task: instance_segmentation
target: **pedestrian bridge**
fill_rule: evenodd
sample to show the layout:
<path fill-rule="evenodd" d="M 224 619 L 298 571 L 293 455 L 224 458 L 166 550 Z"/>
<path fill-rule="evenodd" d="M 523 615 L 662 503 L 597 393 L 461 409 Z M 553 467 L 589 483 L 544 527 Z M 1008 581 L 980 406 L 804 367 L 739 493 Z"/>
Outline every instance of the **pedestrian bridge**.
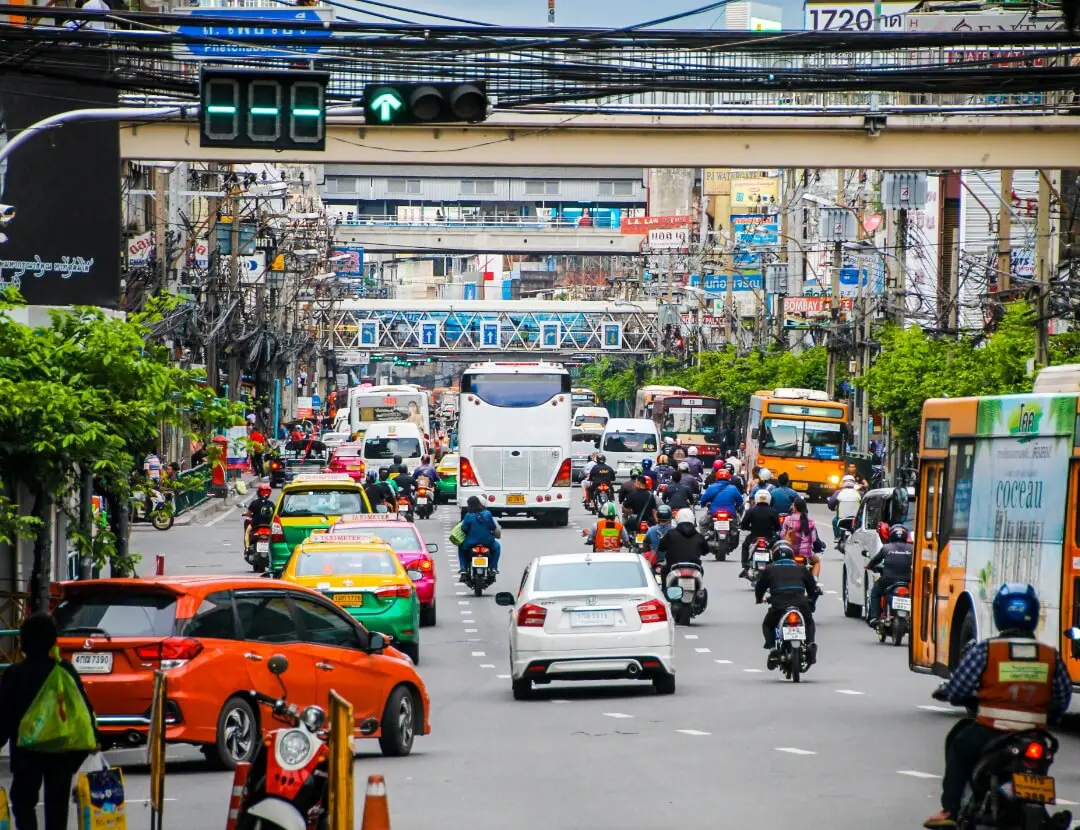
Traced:
<path fill-rule="evenodd" d="M 363 354 L 410 351 L 433 355 L 485 357 L 509 354 L 528 354 L 533 356 L 622 354 L 647 355 L 659 353 L 661 341 L 656 303 L 598 302 L 438 300 L 356 300 L 337 303 L 331 310 L 321 312 L 318 324 L 341 363 L 363 362 Z"/>

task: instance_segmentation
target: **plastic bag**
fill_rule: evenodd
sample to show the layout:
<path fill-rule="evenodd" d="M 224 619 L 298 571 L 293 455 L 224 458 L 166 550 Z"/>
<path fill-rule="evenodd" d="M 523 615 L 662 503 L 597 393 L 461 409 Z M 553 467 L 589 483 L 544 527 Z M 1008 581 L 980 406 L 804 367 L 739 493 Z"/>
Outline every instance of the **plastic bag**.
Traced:
<path fill-rule="evenodd" d="M 45 753 L 55 753 L 77 751 L 90 751 L 96 749 L 97 743 L 92 716 L 75 679 L 60 663 L 58 658 L 56 664 L 41 687 L 20 723 L 18 731 L 18 747 Z"/>
<path fill-rule="evenodd" d="M 466 532 L 463 525 L 463 522 L 459 522 L 451 531 L 448 536 L 449 543 L 459 546 L 464 543 L 466 536 Z"/>
<path fill-rule="evenodd" d="M 78 830 L 126 830 L 126 813 L 123 775 L 119 769 L 111 768 L 99 752 L 89 757 L 78 774 L 75 792 L 78 811 Z"/>

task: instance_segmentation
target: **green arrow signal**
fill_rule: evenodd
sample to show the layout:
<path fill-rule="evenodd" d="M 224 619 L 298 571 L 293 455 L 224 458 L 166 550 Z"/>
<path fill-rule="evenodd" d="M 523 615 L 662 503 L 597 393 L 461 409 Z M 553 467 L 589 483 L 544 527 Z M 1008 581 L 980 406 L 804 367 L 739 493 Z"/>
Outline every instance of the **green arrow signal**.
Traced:
<path fill-rule="evenodd" d="M 402 103 L 398 96 L 391 92 L 384 92 L 376 98 L 371 104 L 371 109 L 376 112 L 380 121 L 387 122 L 393 118 L 394 113 L 402 107 Z"/>

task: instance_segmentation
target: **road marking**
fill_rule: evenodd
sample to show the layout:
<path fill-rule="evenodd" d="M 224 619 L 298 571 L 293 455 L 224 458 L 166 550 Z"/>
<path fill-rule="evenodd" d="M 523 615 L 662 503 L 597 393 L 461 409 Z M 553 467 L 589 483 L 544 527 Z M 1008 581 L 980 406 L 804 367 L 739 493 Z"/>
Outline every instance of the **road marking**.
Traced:
<path fill-rule="evenodd" d="M 222 546 L 233 546 L 233 543 L 228 542 L 224 542 L 223 541 Z"/>
<path fill-rule="evenodd" d="M 839 689 L 834 691 L 839 694 L 850 695 L 864 695 L 865 693 L 859 691 L 846 689 Z"/>
<path fill-rule="evenodd" d="M 958 712 L 958 710 L 949 707 L 945 707 L 930 705 L 918 705 L 916 708 L 923 710 L 937 712 L 950 713 Z"/>
<path fill-rule="evenodd" d="M 836 595 L 838 592 L 834 590 L 826 590 L 824 593 L 828 595 Z"/>
<path fill-rule="evenodd" d="M 725 665 L 730 665 L 734 662 L 730 660 L 721 659 L 717 659 L 713 661 L 718 664 Z"/>
<path fill-rule="evenodd" d="M 474 628 L 466 628 L 464 633 L 478 633 L 478 629 Z"/>
<path fill-rule="evenodd" d="M 204 525 L 206 527 L 212 527 L 231 515 L 236 509 L 235 505 L 234 507 L 230 508 L 225 512 L 211 520 Z"/>
<path fill-rule="evenodd" d="M 746 673 L 762 673 L 764 670 L 753 668 L 742 669 Z"/>
<path fill-rule="evenodd" d="M 456 595 L 459 596 L 464 596 L 468 593 L 465 591 L 456 591 Z"/>
<path fill-rule="evenodd" d="M 940 775 L 914 770 L 896 770 L 897 774 L 899 774 L 911 777 L 923 779 L 937 779 L 941 777 Z"/>
<path fill-rule="evenodd" d="M 471 601 L 465 600 L 459 600 L 458 603 L 460 605 L 469 605 Z"/>
<path fill-rule="evenodd" d="M 614 712 L 606 712 L 601 714 L 605 716 L 618 719 L 627 719 L 635 717 L 629 714 Z"/>
<path fill-rule="evenodd" d="M 688 640 L 695 640 L 699 639 L 699 635 L 693 634 L 684 634 L 684 638 Z"/>
<path fill-rule="evenodd" d="M 495 664 L 481 664 L 480 667 L 483 668 L 495 668 Z"/>
<path fill-rule="evenodd" d="M 462 615 L 466 615 L 471 614 L 474 612 L 468 609 L 460 609 L 460 614 Z"/>
<path fill-rule="evenodd" d="M 461 622 L 465 624 L 470 624 L 475 622 L 475 620 L 471 619 L 463 619 Z"/>
<path fill-rule="evenodd" d="M 679 733 L 692 736 L 708 736 L 712 734 L 708 732 L 690 729 L 679 729 L 675 732 Z"/>
<path fill-rule="evenodd" d="M 567 704 L 571 702 L 566 699 L 551 699 L 549 702 L 553 704 Z"/>
<path fill-rule="evenodd" d="M 1057 798 L 1055 802 L 1057 805 L 1075 806 L 1079 803 L 1065 799 Z"/>
<path fill-rule="evenodd" d="M 711 653 L 711 649 L 707 647 L 699 647 L 694 649 L 696 653 Z"/>
<path fill-rule="evenodd" d="M 482 651 L 474 651 L 470 654 L 474 657 L 482 657 L 486 656 L 486 652 Z"/>
<path fill-rule="evenodd" d="M 818 754 L 816 752 L 793 747 L 777 747 L 776 751 L 803 756 L 814 755 Z"/>
<path fill-rule="evenodd" d="M 510 679 L 512 675 L 497 675 L 498 680 L 499 679 Z"/>

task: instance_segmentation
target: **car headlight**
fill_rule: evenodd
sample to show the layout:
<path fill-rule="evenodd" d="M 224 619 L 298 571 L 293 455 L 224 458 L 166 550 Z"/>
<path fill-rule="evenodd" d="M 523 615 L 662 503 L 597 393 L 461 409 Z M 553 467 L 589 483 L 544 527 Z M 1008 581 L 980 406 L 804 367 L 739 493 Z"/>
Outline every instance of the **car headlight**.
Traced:
<path fill-rule="evenodd" d="M 829 484 L 839 484 L 841 478 L 837 475 L 833 475 L 829 477 Z"/>
<path fill-rule="evenodd" d="M 317 731 L 322 728 L 326 718 L 325 712 L 319 706 L 308 706 L 301 712 L 300 719 L 309 730 L 313 732 Z"/>
<path fill-rule="evenodd" d="M 280 742 L 278 749 L 281 760 L 284 764 L 292 766 L 300 763 L 307 757 L 311 747 L 311 741 L 307 734 L 299 730 L 291 730 L 284 735 Z"/>

